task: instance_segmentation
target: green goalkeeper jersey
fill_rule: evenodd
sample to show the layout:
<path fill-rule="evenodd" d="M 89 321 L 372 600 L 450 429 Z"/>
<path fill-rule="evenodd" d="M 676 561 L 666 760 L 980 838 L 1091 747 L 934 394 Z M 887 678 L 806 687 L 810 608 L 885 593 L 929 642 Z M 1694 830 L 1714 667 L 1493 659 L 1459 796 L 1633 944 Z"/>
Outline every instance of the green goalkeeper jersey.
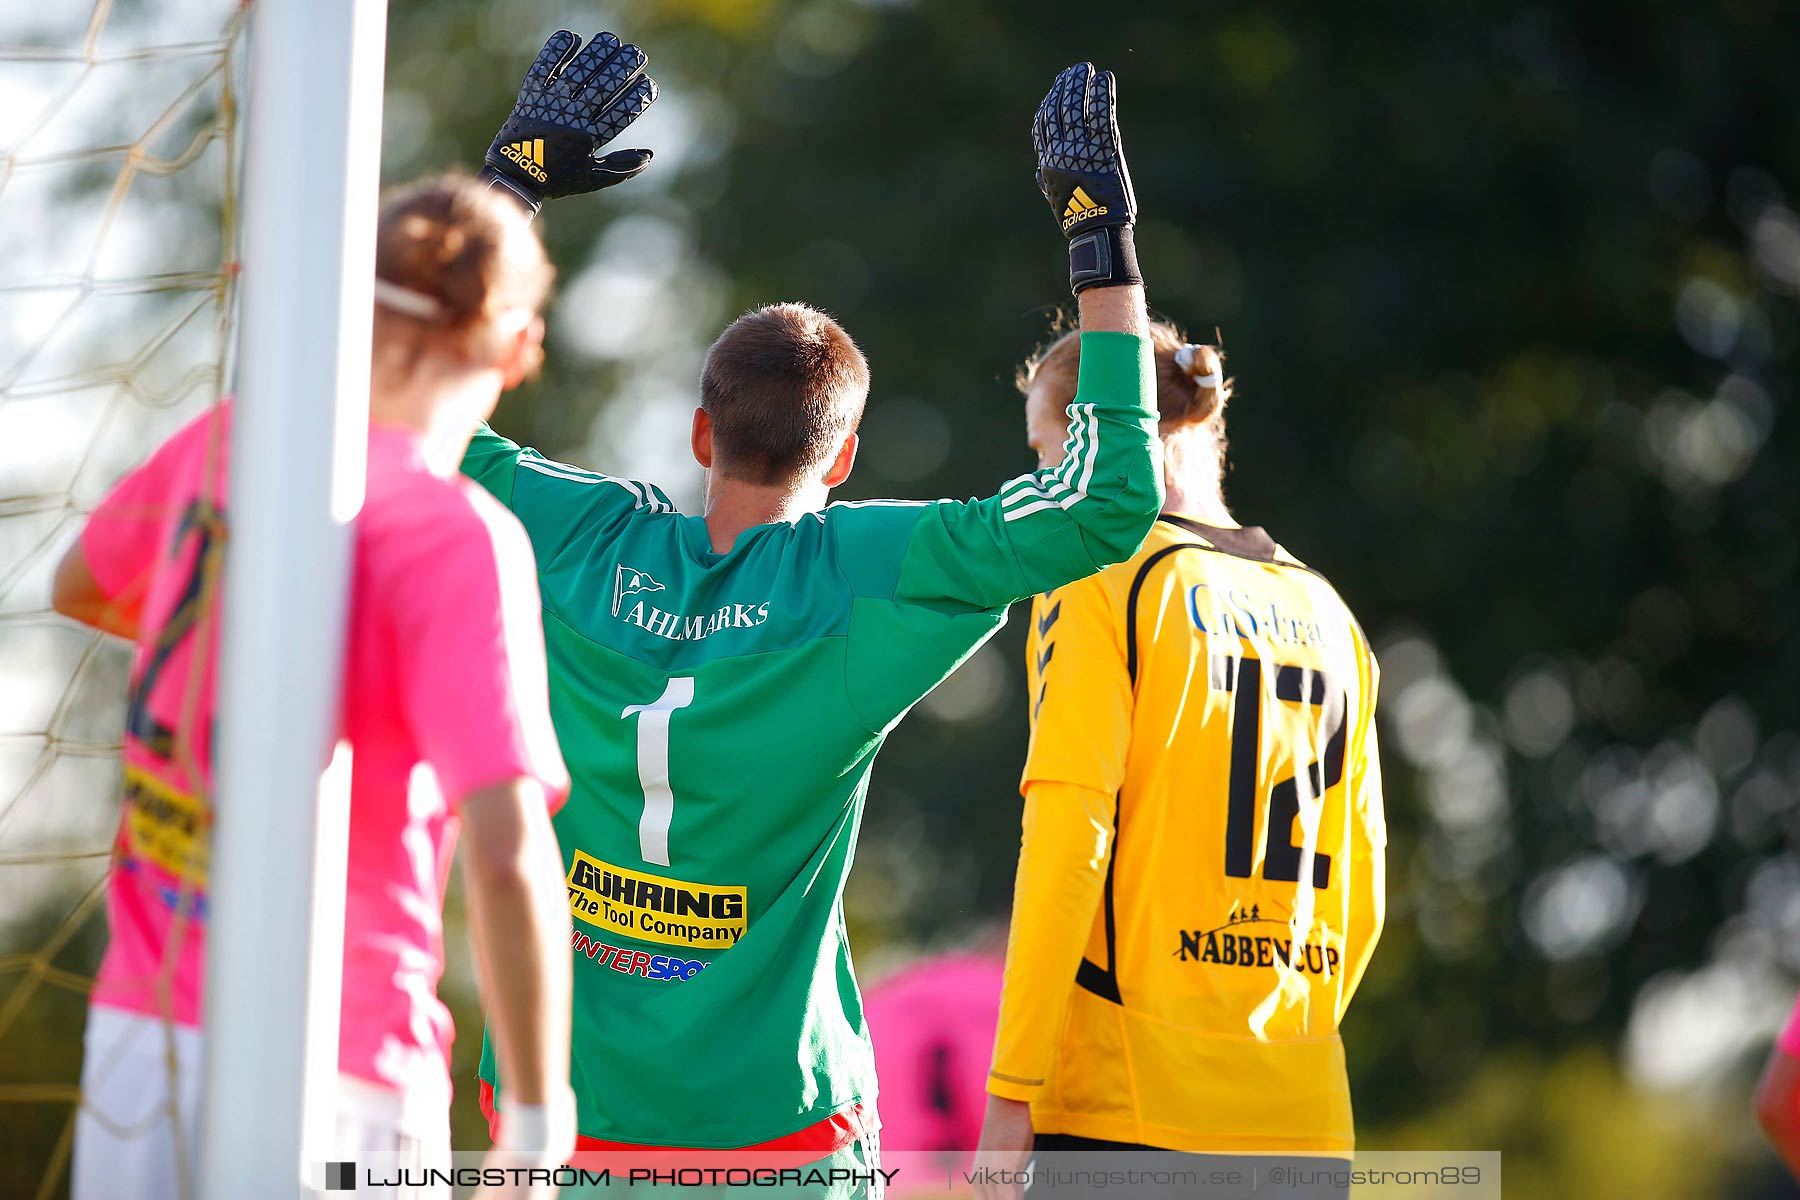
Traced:
<path fill-rule="evenodd" d="M 1136 552 L 1162 503 L 1150 343 L 1125 333 L 1085 333 L 1064 463 L 1011 481 L 984 501 L 841 503 L 792 521 L 748 528 L 727 554 L 713 551 L 704 519 L 683 515 L 654 487 L 553 463 L 483 428 L 463 467 L 517 514 L 533 541 L 541 590 L 552 716 L 574 787 L 556 819 L 573 919 L 574 995 L 571 1075 L 582 1136 L 653 1146 L 728 1148 L 772 1142 L 876 1098 L 873 1060 L 841 910 L 872 765 L 886 735 L 904 714 L 999 628 L 1012 601 L 1085 577 Z M 492 1043 L 483 1046 L 481 1078 L 497 1083 Z"/>

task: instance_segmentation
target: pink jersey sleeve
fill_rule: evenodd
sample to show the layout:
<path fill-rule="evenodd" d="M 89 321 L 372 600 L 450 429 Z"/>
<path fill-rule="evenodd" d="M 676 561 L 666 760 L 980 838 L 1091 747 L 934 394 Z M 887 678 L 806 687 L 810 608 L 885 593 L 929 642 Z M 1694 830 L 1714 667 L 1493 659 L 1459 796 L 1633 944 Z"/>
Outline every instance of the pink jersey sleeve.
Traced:
<path fill-rule="evenodd" d="M 118 481 L 89 516 L 80 539 L 82 555 L 94 580 L 107 595 L 129 606 L 140 602 L 162 547 L 161 542 L 173 524 L 171 508 L 183 502 L 174 496 L 191 443 L 217 429 L 222 437 L 226 422 L 214 420 L 217 409 L 201 414 L 168 439 L 151 457 Z"/>
<path fill-rule="evenodd" d="M 1777 1041 L 1777 1047 L 1784 1053 L 1792 1057 L 1800 1058 L 1800 1000 L 1797 1000 L 1795 1007 L 1781 1031 Z"/>
<path fill-rule="evenodd" d="M 566 797 L 569 782 L 550 721 L 540 605 L 532 547 L 515 518 L 484 494 L 466 493 L 443 493 L 469 508 L 446 512 L 437 534 L 414 545 L 402 575 L 386 595 L 398 637 L 399 693 L 424 758 L 432 765 L 446 799 L 453 807 L 474 790 L 510 779 L 531 778 L 543 784 L 555 807 Z"/>

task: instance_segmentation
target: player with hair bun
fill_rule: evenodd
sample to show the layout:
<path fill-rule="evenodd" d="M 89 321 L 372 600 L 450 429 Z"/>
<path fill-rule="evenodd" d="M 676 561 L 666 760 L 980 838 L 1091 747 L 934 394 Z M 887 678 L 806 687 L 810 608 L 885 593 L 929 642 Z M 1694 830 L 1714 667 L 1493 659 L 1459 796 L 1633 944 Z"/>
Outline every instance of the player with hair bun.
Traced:
<path fill-rule="evenodd" d="M 405 187 L 384 202 L 378 226 L 366 500 L 356 522 L 341 729 L 353 752 L 335 1158 L 388 1154 L 387 1165 L 447 1165 L 450 1016 L 434 993 L 443 968 L 442 889 L 459 822 L 464 832 L 471 930 L 490 1021 L 513 1091 L 498 1143 L 516 1163 L 560 1162 L 574 1143 L 573 1107 L 568 1087 L 569 924 L 550 812 L 568 786 L 550 722 L 531 546 L 515 518 L 455 470 L 476 426 L 538 363 L 552 267 L 517 206 L 471 178 L 443 177 Z M 125 807 L 106 895 L 111 938 L 92 995 L 74 1159 L 75 1200 L 192 1195 L 201 1076 L 209 809 L 214 805 L 256 805 L 257 795 L 214 796 L 211 759 L 214 710 L 220 579 L 228 522 L 229 400 L 195 418 L 117 485 L 95 510 L 57 570 L 52 603 L 64 615 L 136 642 L 123 751 Z M 419 766 L 432 767 L 437 787 L 408 787 Z"/>
<path fill-rule="evenodd" d="M 1225 410 L 1232 394 L 1232 382 L 1222 375 L 1223 353 L 1214 346 L 1189 343 L 1181 329 L 1166 320 L 1152 320 L 1149 325 L 1160 414 L 1158 430 L 1164 456 L 1165 512 L 1185 512 L 1234 525 L 1224 505 L 1222 485 L 1226 455 Z M 1079 370 L 1080 343 L 1075 331 L 1066 330 L 1032 356 L 1016 373 L 1015 384 L 1026 400 L 1027 441 L 1041 461 L 1057 455 L 1066 430 L 1058 403 L 1073 391 Z"/>
<path fill-rule="evenodd" d="M 1223 1166 L 1250 1167 L 1242 1156 L 1348 1159 L 1355 1143 L 1339 1023 L 1373 951 L 1383 920 L 1385 834 L 1375 724 L 1376 662 L 1354 617 L 1329 584 L 1256 527 L 1239 526 L 1224 502 L 1225 412 L 1233 393 L 1219 352 L 1159 320 L 1151 324 L 1163 457 L 1164 510 L 1141 549 L 1127 561 L 1034 598 L 1027 648 L 1031 735 L 1021 788 L 1026 802 L 1003 998 L 978 1165 L 1018 1171 L 1036 1150 L 1158 1149 L 1234 1156 Z M 1019 372 L 1029 442 L 1043 469 L 1059 463 L 1083 345 L 1067 334 L 1037 353 Z M 1332 1183 L 1279 1193 L 1296 1198 L 1345 1194 Z M 980 1184 L 982 1200 L 1018 1196 L 1015 1185 Z"/>

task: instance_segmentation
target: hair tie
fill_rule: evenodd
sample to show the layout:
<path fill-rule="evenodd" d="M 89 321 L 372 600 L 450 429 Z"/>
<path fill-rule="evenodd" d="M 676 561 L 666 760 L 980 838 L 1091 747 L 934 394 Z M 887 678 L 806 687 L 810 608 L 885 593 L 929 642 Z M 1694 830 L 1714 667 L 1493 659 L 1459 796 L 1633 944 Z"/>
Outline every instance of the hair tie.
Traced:
<path fill-rule="evenodd" d="M 376 303 L 393 311 L 425 321 L 434 322 L 442 320 L 445 314 L 445 307 L 440 301 L 428 295 L 377 277 L 374 281 L 374 298 Z"/>
<path fill-rule="evenodd" d="M 1186 343 L 1175 352 L 1174 363 L 1200 388 L 1217 389 L 1222 385 L 1222 376 L 1218 370 L 1202 375 L 1195 374 L 1195 369 L 1200 363 L 1200 353 L 1203 348 L 1200 344 Z"/>

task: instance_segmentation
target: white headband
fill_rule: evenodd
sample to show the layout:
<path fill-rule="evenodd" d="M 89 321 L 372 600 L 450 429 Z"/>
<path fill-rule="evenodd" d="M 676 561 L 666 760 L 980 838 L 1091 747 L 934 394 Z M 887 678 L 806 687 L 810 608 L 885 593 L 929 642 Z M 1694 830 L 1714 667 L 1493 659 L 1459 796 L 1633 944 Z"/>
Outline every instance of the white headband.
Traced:
<path fill-rule="evenodd" d="M 1196 365 L 1199 353 L 1202 349 L 1201 345 L 1189 343 L 1182 346 L 1175 352 L 1174 361 L 1178 368 L 1188 375 L 1198 388 L 1217 389 L 1222 385 L 1222 375 L 1216 370 L 1204 375 L 1193 375 L 1193 369 Z"/>
<path fill-rule="evenodd" d="M 433 323 L 442 322 L 447 314 L 446 305 L 431 296 L 376 276 L 372 293 L 377 304 L 402 314 Z M 499 314 L 493 320 L 495 328 L 504 336 L 510 336 L 530 324 L 536 314 L 530 308 L 519 306 Z"/>
<path fill-rule="evenodd" d="M 443 318 L 445 311 L 443 304 L 431 296 L 393 283 L 376 276 L 373 293 L 376 303 L 393 311 L 425 321 L 437 321 Z"/>

